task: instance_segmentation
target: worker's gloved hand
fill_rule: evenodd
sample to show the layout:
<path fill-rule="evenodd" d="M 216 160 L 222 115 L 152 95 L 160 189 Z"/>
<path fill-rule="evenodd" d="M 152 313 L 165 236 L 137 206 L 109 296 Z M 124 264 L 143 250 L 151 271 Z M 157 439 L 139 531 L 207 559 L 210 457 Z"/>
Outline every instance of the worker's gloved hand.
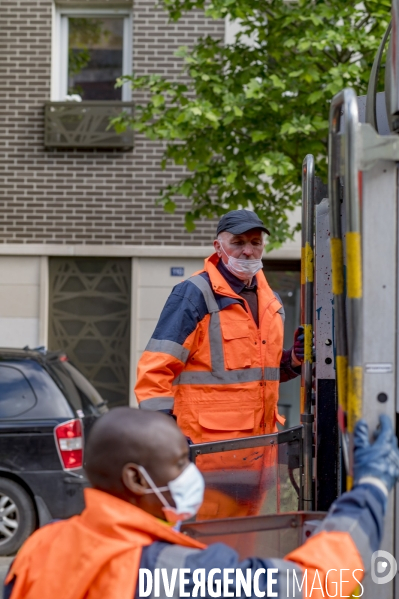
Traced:
<path fill-rule="evenodd" d="M 300 325 L 296 330 L 294 334 L 294 344 L 292 348 L 291 358 L 291 362 L 293 367 L 298 367 L 303 363 L 304 359 L 305 347 L 304 349 L 305 340 L 304 327 Z M 314 332 L 313 332 L 312 356 L 313 362 L 315 359 L 314 333 Z"/>
<path fill-rule="evenodd" d="M 302 364 L 304 360 L 304 327 L 300 325 L 296 330 L 294 334 L 294 344 L 292 348 L 291 359 L 292 367 L 296 367 Z"/>
<path fill-rule="evenodd" d="M 370 445 L 367 423 L 363 420 L 359 420 L 356 424 L 354 434 L 354 483 L 357 484 L 364 482 L 374 482 L 370 479 L 376 479 L 382 482 L 389 492 L 399 479 L 399 454 L 397 438 L 393 430 L 391 419 L 385 415 L 381 415 L 379 426 L 374 433 L 374 442 Z"/>

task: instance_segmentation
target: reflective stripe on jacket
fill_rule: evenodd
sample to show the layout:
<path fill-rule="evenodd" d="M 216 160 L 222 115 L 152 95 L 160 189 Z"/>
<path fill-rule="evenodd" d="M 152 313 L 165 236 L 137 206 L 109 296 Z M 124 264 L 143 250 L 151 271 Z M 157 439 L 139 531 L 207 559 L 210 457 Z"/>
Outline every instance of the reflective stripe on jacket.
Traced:
<path fill-rule="evenodd" d="M 255 276 L 258 289 L 259 329 L 253 318 L 247 302 L 234 291 L 216 267 L 219 259 L 215 253 L 205 261 L 205 270 L 196 274 L 175 288 L 165 306 L 155 331 L 138 364 L 138 376 L 135 392 L 141 409 L 153 410 L 172 409 L 183 432 L 196 443 L 213 440 L 268 433 L 276 431 L 276 420 L 283 421 L 277 412 L 278 393 L 283 345 L 283 308 L 268 284 L 262 271 Z"/>

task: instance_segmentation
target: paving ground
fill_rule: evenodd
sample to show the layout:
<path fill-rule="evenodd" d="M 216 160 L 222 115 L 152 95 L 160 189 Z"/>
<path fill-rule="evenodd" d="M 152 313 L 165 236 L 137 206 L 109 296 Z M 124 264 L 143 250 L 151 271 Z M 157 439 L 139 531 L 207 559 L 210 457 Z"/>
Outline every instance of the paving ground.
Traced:
<path fill-rule="evenodd" d="M 13 558 L 14 557 L 0 557 L 0 599 L 2 599 L 3 582 L 8 570 L 10 564 Z"/>

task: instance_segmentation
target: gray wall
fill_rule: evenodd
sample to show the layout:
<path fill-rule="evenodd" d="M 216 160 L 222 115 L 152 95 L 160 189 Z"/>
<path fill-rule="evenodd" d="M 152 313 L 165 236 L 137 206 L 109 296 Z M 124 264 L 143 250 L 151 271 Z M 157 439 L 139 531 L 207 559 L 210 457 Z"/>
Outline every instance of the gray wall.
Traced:
<path fill-rule="evenodd" d="M 42 261 L 40 257 L 26 257 L 22 256 L 8 257 L 0 256 L 0 347 L 23 347 L 27 345 L 34 347 L 39 345 L 41 325 L 40 320 L 41 315 L 40 310 L 40 290 Z"/>

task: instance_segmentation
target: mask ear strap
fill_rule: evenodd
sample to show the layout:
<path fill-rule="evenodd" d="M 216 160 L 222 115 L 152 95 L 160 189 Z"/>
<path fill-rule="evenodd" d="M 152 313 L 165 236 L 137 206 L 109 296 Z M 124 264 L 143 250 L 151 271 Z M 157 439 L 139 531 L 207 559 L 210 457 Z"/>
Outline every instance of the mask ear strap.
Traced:
<path fill-rule="evenodd" d="M 168 508 L 172 507 L 170 505 L 162 494 L 162 492 L 169 490 L 168 486 L 159 488 L 157 487 L 146 470 L 143 466 L 139 465 L 138 467 L 140 471 L 146 480 L 149 485 L 150 485 L 151 489 L 146 489 L 143 494 L 149 494 L 154 493 L 159 499 L 164 506 L 164 507 Z"/>
<path fill-rule="evenodd" d="M 225 255 L 229 258 L 229 256 L 225 250 L 225 249 L 220 239 L 218 237 L 217 239 L 219 242 L 221 248 Z"/>

